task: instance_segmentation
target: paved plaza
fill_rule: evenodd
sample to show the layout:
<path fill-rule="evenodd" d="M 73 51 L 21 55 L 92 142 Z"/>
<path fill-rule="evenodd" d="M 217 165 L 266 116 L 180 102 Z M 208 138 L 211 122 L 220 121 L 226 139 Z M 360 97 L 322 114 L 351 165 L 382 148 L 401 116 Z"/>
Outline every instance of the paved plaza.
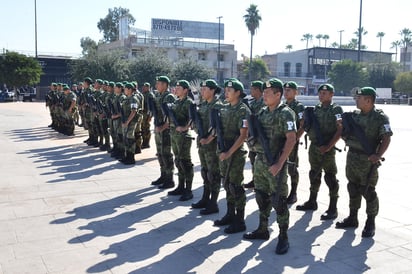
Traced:
<path fill-rule="evenodd" d="M 108 153 L 87 146 L 82 141 L 87 138 L 87 132 L 77 126 L 74 137 L 67 137 L 47 127 L 50 122 L 48 110 L 42 102 L 24 103 L 0 103 L 0 273 L 193 273 L 403 273 L 412 273 L 412 148 L 412 106 L 400 105 L 377 105 L 389 115 L 394 135 L 385 160 L 379 169 L 380 177 L 377 189 L 380 201 L 380 212 L 376 220 L 377 229 L 374 239 L 362 239 L 361 233 L 366 217 L 364 199 L 359 214 L 360 227 L 356 229 L 344 230 L 335 229 L 335 223 L 348 215 L 348 197 L 344 172 L 346 152 L 337 153 L 338 177 L 340 182 L 339 217 L 333 221 L 320 221 L 320 216 L 327 208 L 329 200 L 326 186 L 323 181 L 318 198 L 319 210 L 312 212 L 295 211 L 296 204 L 290 208 L 289 252 L 284 255 L 275 255 L 278 231 L 274 211 L 271 216 L 271 238 L 267 241 L 248 241 L 242 239 L 242 233 L 225 235 L 222 228 L 213 226 L 213 221 L 222 217 L 226 209 L 223 188 L 219 199 L 220 213 L 206 216 L 199 215 L 199 210 L 191 209 L 190 204 L 199 200 L 202 192 L 199 161 L 195 144 L 192 149 L 195 168 L 194 200 L 180 203 L 177 197 L 168 197 L 166 192 L 151 186 L 150 182 L 160 175 L 153 141 L 151 148 L 136 156 L 136 166 L 125 166 L 109 157 Z M 307 151 L 302 144 L 300 148 L 300 167 L 301 179 L 298 190 L 298 205 L 308 199 L 309 190 Z M 246 221 L 248 231 L 254 230 L 258 223 L 258 211 L 253 191 L 247 190 Z M 250 162 L 245 166 L 245 183 L 251 179 Z M 341 140 L 336 146 L 343 149 L 344 145 Z M 355 107 L 345 106 L 346 111 Z"/>

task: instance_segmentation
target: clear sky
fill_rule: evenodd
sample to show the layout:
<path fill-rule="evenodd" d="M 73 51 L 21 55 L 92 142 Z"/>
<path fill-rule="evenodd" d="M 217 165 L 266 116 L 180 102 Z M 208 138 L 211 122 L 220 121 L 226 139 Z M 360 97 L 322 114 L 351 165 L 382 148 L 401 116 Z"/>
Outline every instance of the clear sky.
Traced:
<path fill-rule="evenodd" d="M 285 1 L 267 0 L 178 0 L 172 1 L 166 0 L 37 0 L 38 54 L 52 53 L 57 54 L 81 54 L 80 39 L 88 36 L 97 41 L 103 37 L 97 27 L 97 22 L 106 16 L 109 8 L 118 7 L 128 8 L 136 20 L 134 27 L 150 30 L 151 18 L 175 19 L 212 22 L 218 22 L 217 16 L 224 16 L 221 20 L 225 28 L 225 38 L 223 43 L 234 43 L 240 59 L 241 54 L 250 55 L 250 36 L 244 22 L 243 16 L 250 4 L 257 4 L 262 20 L 255 36 L 253 55 L 271 54 L 286 51 L 285 46 L 291 44 L 294 50 L 305 49 L 306 43 L 301 40 L 304 33 L 329 35 L 328 45 L 340 40 L 339 30 L 343 30 L 342 35 L 342 43 L 346 44 L 352 38 L 359 25 L 360 0 L 289 0 Z M 379 40 L 376 36 L 378 32 L 385 32 L 382 41 L 382 52 L 396 52 L 391 47 L 391 42 L 401 39 L 399 32 L 404 28 L 412 29 L 412 0 L 363 0 L 363 27 L 369 33 L 362 39 L 368 50 L 379 50 Z M 4 49 L 35 53 L 34 19 L 34 0 L 0 0 L 0 49 Z M 320 44 L 315 37 L 309 46 Z M 324 39 L 320 43 L 324 47 Z"/>

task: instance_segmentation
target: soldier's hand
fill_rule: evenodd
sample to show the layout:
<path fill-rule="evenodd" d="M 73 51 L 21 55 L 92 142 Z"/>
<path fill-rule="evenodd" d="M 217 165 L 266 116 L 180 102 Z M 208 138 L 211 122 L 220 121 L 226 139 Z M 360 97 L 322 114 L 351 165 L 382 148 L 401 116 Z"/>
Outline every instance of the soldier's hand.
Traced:
<path fill-rule="evenodd" d="M 374 164 L 378 163 L 381 159 L 382 161 L 382 157 L 377 154 L 372 154 L 372 155 L 368 157 L 368 160 L 372 162 Z"/>
<path fill-rule="evenodd" d="M 223 161 L 228 159 L 228 157 L 229 159 L 231 155 L 227 152 L 222 152 L 221 154 L 220 152 L 219 159 L 221 161 Z"/>
<path fill-rule="evenodd" d="M 283 166 L 281 166 L 277 163 L 275 164 L 274 164 L 268 169 L 270 173 L 274 176 L 276 176 L 280 171 L 282 167 Z"/>
<path fill-rule="evenodd" d="M 324 154 L 330 150 L 328 147 L 329 146 L 320 146 L 319 149 L 321 154 Z"/>

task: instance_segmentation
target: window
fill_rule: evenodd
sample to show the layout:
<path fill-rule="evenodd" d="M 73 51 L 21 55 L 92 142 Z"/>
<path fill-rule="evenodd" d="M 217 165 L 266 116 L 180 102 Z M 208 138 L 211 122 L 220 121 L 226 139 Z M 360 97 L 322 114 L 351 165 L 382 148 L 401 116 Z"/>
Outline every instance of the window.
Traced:
<path fill-rule="evenodd" d="M 288 77 L 289 75 L 290 77 L 290 72 L 291 64 L 290 62 L 285 62 L 284 65 L 284 76 Z"/>
<path fill-rule="evenodd" d="M 296 63 L 296 77 L 302 77 L 302 63 Z"/>
<path fill-rule="evenodd" d="M 200 60 L 205 61 L 206 59 L 206 53 L 204 52 L 199 52 L 198 55 L 198 60 Z"/>

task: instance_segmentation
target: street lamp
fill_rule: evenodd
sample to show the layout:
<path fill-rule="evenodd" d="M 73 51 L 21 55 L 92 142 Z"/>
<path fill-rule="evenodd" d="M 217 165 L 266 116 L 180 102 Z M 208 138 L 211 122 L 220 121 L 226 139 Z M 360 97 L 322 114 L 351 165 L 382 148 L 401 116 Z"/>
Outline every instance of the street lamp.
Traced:
<path fill-rule="evenodd" d="M 359 20 L 358 39 L 358 62 L 362 61 L 361 60 L 361 54 L 362 36 L 362 0 L 360 0 L 360 11 Z"/>
<path fill-rule="evenodd" d="M 340 34 L 340 41 L 339 48 L 342 48 L 342 32 L 344 32 L 344 30 L 340 30 L 338 31 Z"/>
<path fill-rule="evenodd" d="M 221 18 L 223 18 L 223 16 L 220 16 L 216 18 L 219 20 L 218 31 L 218 45 L 217 62 L 217 73 L 216 78 L 219 85 L 220 83 L 220 48 L 221 30 Z"/>

